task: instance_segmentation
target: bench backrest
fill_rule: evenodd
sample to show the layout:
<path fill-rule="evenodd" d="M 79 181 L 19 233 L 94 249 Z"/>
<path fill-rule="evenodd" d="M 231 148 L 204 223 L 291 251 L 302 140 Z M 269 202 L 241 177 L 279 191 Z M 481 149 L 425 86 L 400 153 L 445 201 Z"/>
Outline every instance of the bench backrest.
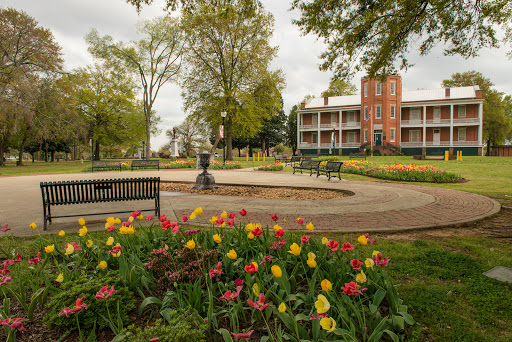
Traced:
<path fill-rule="evenodd" d="M 133 160 L 131 164 L 133 166 L 159 166 L 159 160 Z"/>
<path fill-rule="evenodd" d="M 160 177 L 151 177 L 148 178 L 109 179 L 72 181 L 42 182 L 40 184 L 43 200 L 43 205 L 57 205 L 87 203 L 104 202 L 131 200 L 146 200 L 154 199 L 159 197 L 159 189 Z"/>
<path fill-rule="evenodd" d="M 291 158 L 291 162 L 299 162 L 301 160 L 301 156 L 292 156 Z"/>
<path fill-rule="evenodd" d="M 114 160 L 104 161 L 93 160 L 92 163 L 93 167 L 117 167 L 121 166 L 121 161 Z"/>
<path fill-rule="evenodd" d="M 325 166 L 326 171 L 327 170 L 339 172 L 341 167 L 343 163 L 344 162 L 335 161 L 328 161 Z"/>

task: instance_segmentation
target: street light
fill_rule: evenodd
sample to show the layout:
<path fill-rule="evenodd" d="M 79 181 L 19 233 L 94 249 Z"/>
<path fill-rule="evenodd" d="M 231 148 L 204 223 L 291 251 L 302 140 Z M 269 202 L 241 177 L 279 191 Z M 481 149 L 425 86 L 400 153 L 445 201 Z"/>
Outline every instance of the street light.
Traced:
<path fill-rule="evenodd" d="M 142 141 L 143 150 L 142 153 L 142 159 L 145 159 L 146 154 L 145 151 L 145 141 Z"/>
<path fill-rule="evenodd" d="M 336 155 L 336 151 L 335 146 L 336 146 L 335 141 L 336 143 L 336 125 L 334 124 L 333 123 L 332 130 L 333 128 L 332 133 L 332 143 L 333 151 L 333 155 Z"/>
<path fill-rule="evenodd" d="M 227 113 L 223 107 L 223 110 L 221 111 L 222 121 L 222 130 L 224 142 L 223 155 L 223 162 L 225 165 L 225 159 L 226 143 L 225 134 L 224 130 L 225 118 L 227 115 Z"/>

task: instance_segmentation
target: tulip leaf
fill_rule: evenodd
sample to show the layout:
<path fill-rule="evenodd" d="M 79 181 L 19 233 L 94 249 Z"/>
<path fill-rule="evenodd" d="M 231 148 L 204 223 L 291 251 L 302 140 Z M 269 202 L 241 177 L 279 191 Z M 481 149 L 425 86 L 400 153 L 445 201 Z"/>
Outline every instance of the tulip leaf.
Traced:
<path fill-rule="evenodd" d="M 139 315 L 141 316 L 145 307 L 148 305 L 152 304 L 156 304 L 157 306 L 161 306 L 163 301 L 156 297 L 148 297 L 144 299 L 139 308 Z"/>
<path fill-rule="evenodd" d="M 373 305 L 374 305 L 378 307 L 384 298 L 386 294 L 386 291 L 382 290 L 383 289 L 378 289 L 375 293 L 373 297 Z"/>
<path fill-rule="evenodd" d="M 395 342 L 399 342 L 399 339 L 397 335 L 393 332 L 387 329 L 383 331 L 384 333 L 388 334 L 389 337 Z"/>
<path fill-rule="evenodd" d="M 222 336 L 224 340 L 224 342 L 233 342 L 232 336 L 230 335 L 229 331 L 223 328 L 219 329 L 217 329 L 217 332 L 221 333 Z"/>

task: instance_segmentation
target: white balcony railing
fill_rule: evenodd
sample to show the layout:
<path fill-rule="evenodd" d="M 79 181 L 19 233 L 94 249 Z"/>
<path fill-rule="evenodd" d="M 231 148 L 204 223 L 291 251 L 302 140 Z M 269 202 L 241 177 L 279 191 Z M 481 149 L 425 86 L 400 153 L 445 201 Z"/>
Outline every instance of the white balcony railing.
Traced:
<path fill-rule="evenodd" d="M 309 125 L 300 125 L 300 129 L 317 129 L 318 127 L 318 125 L 316 124 L 311 124 Z"/>
<path fill-rule="evenodd" d="M 480 120 L 479 118 L 453 118 L 453 125 L 468 124 L 479 124 Z M 449 126 L 450 124 L 450 119 L 426 119 L 426 125 L 430 125 Z M 423 120 L 401 120 L 401 126 L 403 127 L 410 126 L 414 127 L 418 127 L 423 125 Z"/>
<path fill-rule="evenodd" d="M 350 122 L 342 123 L 341 127 L 343 128 L 356 127 L 361 127 L 361 122 L 357 121 L 348 121 Z"/>
<path fill-rule="evenodd" d="M 332 144 L 328 143 L 321 143 L 319 147 L 317 143 L 306 143 L 304 142 L 299 144 L 299 148 L 328 148 L 332 147 Z M 361 144 L 359 143 L 342 143 L 342 145 L 336 144 L 336 148 L 357 148 L 361 146 Z"/>
<path fill-rule="evenodd" d="M 453 146 L 479 146 L 478 141 L 453 141 Z M 434 141 L 427 141 L 426 143 L 425 141 L 425 146 L 429 147 L 434 146 L 444 146 L 442 147 L 450 146 L 450 142 L 448 141 L 432 142 Z M 423 146 L 423 142 L 401 142 L 400 145 L 402 147 L 421 147 Z"/>
<path fill-rule="evenodd" d="M 421 120 L 401 120 L 400 122 L 401 126 L 421 126 L 423 125 L 423 121 Z"/>

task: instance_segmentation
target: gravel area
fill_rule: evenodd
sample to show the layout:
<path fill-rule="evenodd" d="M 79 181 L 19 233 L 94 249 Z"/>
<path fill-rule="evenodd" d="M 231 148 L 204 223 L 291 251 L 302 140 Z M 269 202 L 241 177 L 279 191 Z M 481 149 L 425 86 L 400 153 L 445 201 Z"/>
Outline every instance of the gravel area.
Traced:
<path fill-rule="evenodd" d="M 195 184 L 189 183 L 160 182 L 160 191 L 188 193 L 230 196 L 250 197 L 254 198 L 275 199 L 304 200 L 322 200 L 347 197 L 353 195 L 349 192 L 326 189 L 313 189 L 303 188 L 281 187 L 246 186 L 220 185 L 216 190 L 200 190 L 192 189 Z"/>

